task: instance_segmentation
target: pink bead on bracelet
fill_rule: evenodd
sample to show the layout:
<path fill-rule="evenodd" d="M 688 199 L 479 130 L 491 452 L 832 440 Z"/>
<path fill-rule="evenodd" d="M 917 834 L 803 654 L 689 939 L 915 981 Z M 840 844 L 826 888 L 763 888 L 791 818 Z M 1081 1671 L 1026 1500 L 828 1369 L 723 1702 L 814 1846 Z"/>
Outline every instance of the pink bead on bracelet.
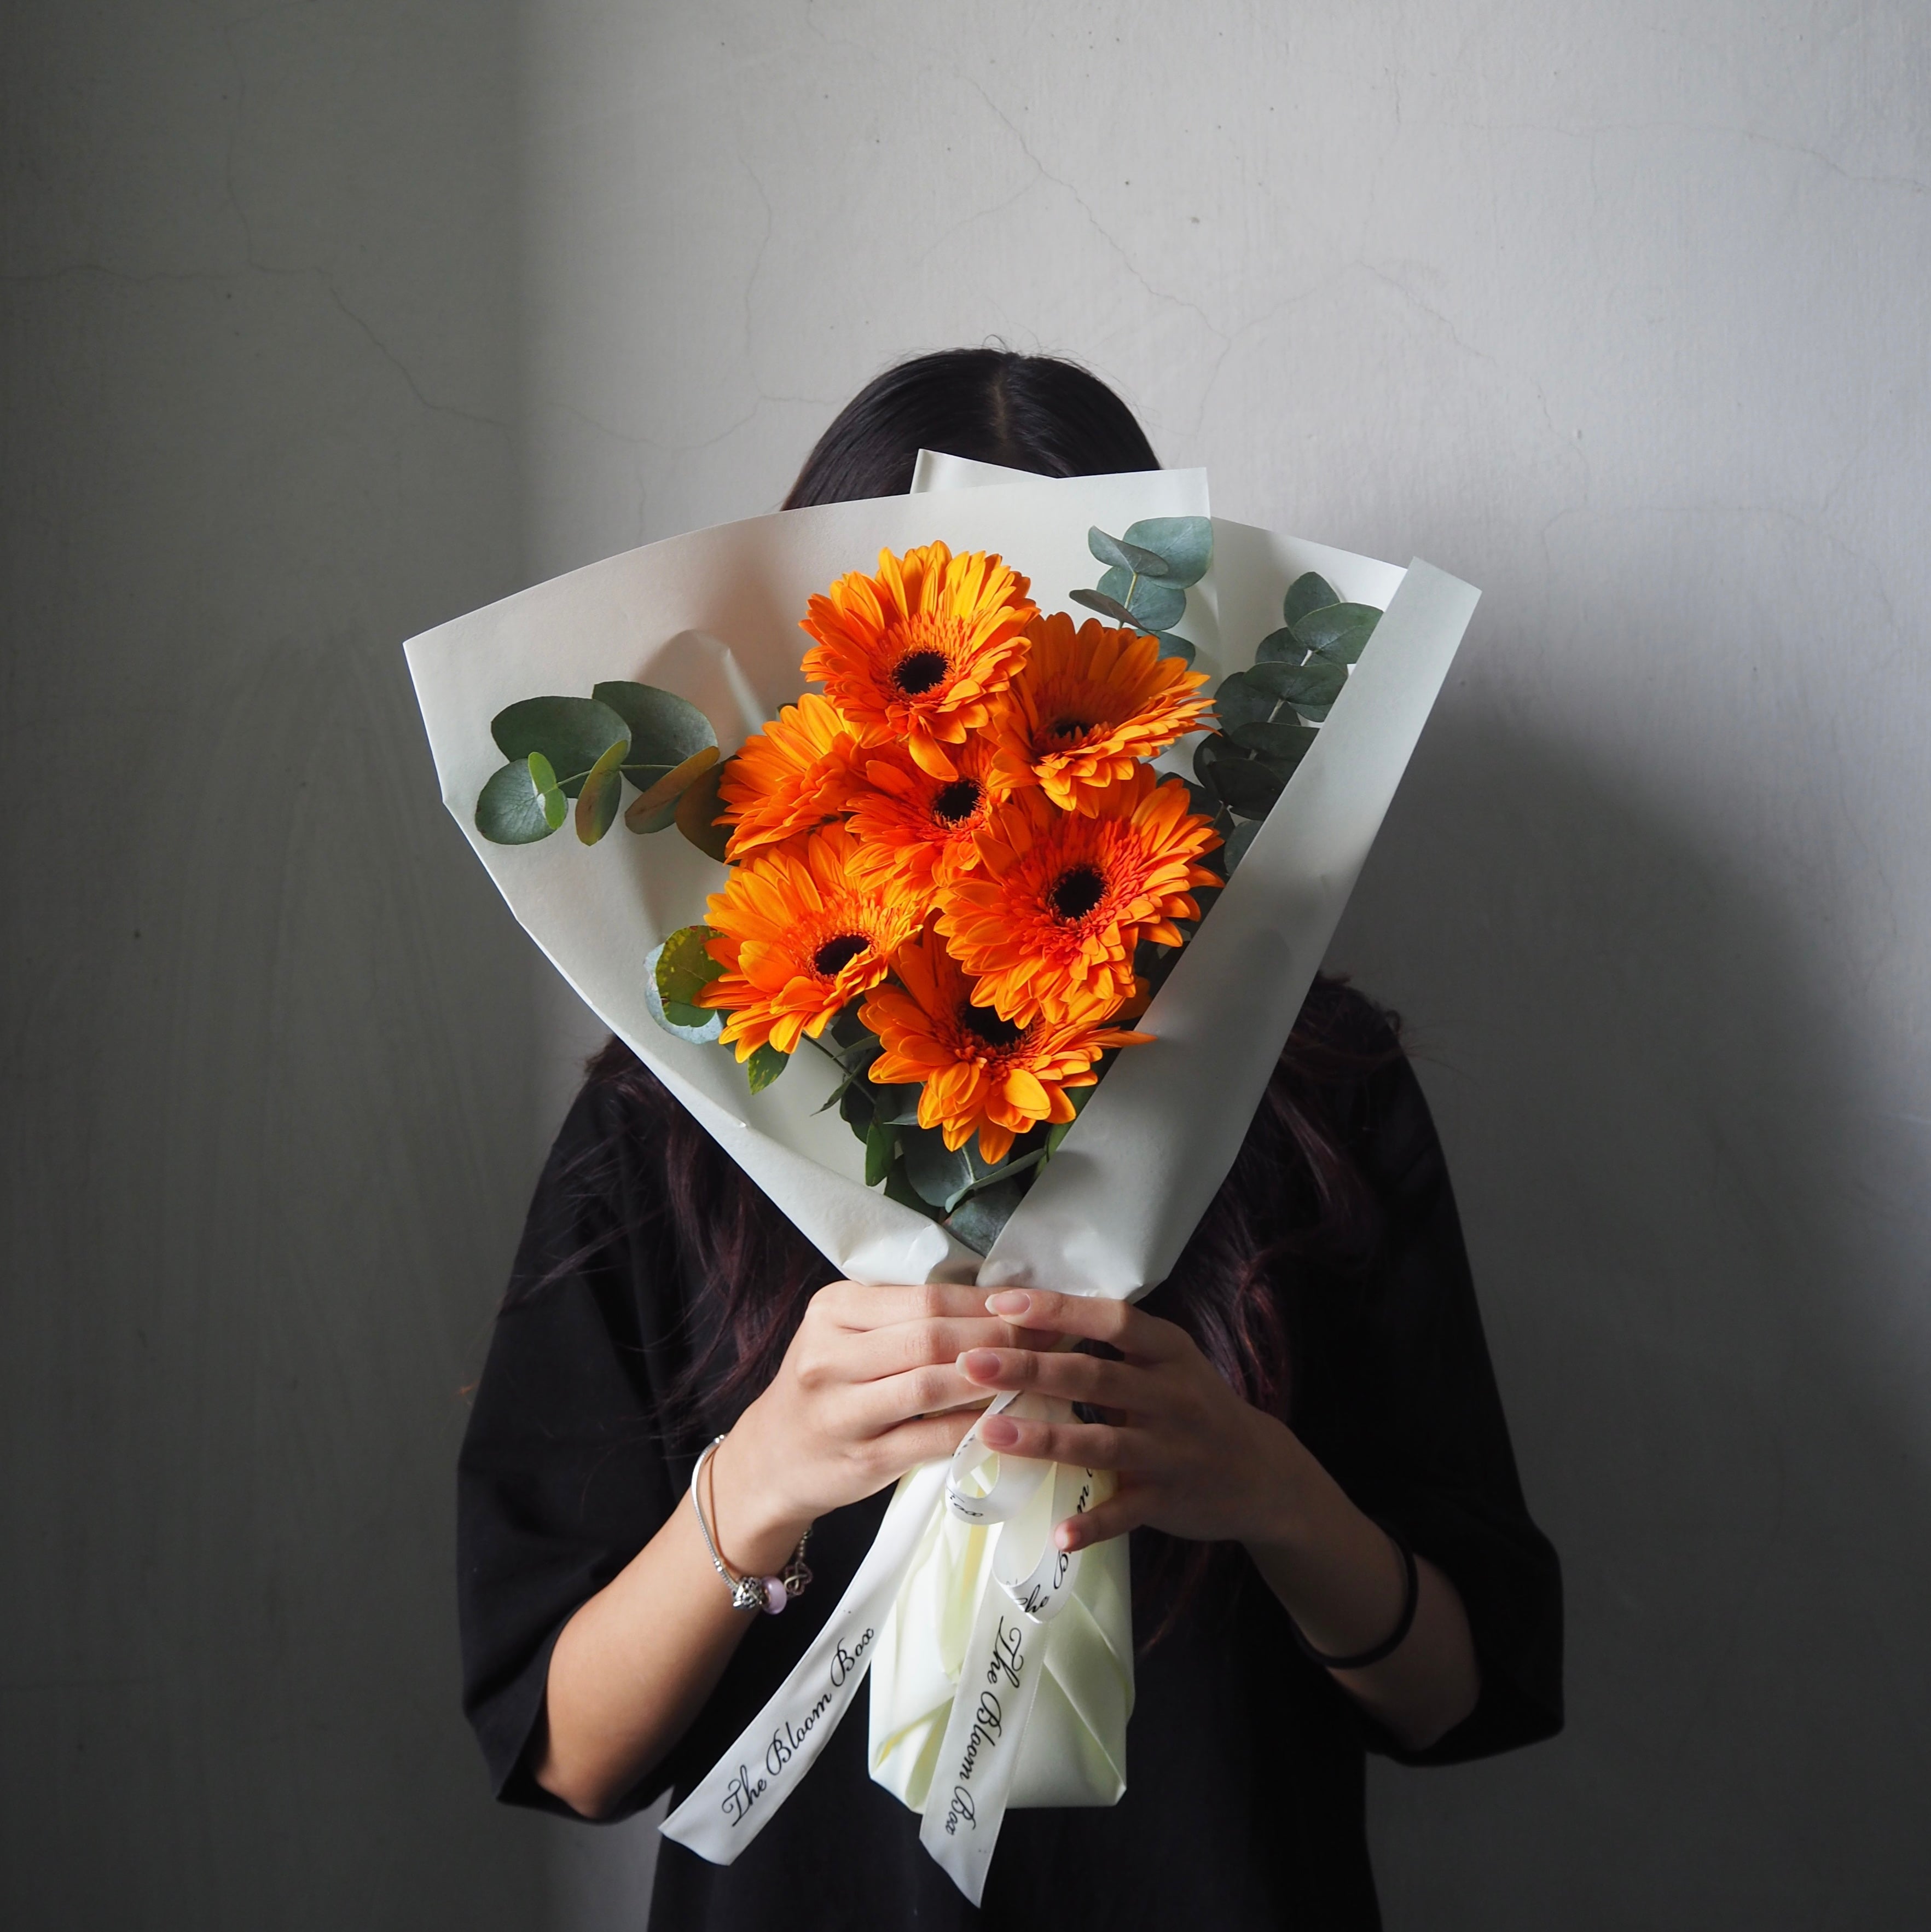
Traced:
<path fill-rule="evenodd" d="M 719 1575 L 731 1588 L 733 1609 L 775 1615 L 786 1608 L 790 1599 L 802 1593 L 813 1578 L 804 1560 L 805 1547 L 811 1532 L 808 1526 L 781 1574 L 760 1576 L 736 1575 L 722 1560 L 703 1510 L 700 1492 L 700 1478 L 710 1457 L 726 1438 L 719 1434 L 699 1454 L 694 1468 L 690 1490 L 693 1508 L 710 1558 Z"/>

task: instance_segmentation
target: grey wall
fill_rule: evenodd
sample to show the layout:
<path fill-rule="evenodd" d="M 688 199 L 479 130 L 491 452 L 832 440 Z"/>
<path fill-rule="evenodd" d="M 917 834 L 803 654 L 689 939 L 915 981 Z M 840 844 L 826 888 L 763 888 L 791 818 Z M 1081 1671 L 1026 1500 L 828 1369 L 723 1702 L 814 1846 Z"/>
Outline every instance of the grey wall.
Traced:
<path fill-rule="evenodd" d="M 448 1466 L 522 1201 L 588 1023 L 544 982 L 439 809 L 401 672 L 400 639 L 525 580 L 692 524 L 769 508 L 832 410 L 889 358 L 991 334 L 1085 357 L 1138 406 L 1168 460 L 1208 463 L 1222 511 L 1394 558 L 1427 554 L 1488 593 L 1334 956 L 1409 1015 L 1453 1160 L 1531 1500 L 1566 1553 L 1572 1599 L 1571 1730 L 1554 1746 L 1456 1773 L 1376 1774 L 1372 1805 L 1391 1924 L 1408 1928 L 1896 1925 L 1923 1915 L 1927 1674 L 1931 1062 L 1924 309 L 1931 259 L 1931 26 L 1912 5 L 1360 0 L 1075 8 L 763 1 L 21 4 L 4 46 L 4 431 L 7 1225 L 0 1917 L 26 1927 L 609 1924 L 636 1908 L 647 1837 L 547 1828 L 490 1810 L 453 1702 Z"/>
<path fill-rule="evenodd" d="M 533 0 L 524 11 L 526 407 L 532 574 L 776 502 L 811 438 L 859 382 L 906 350 L 999 337 L 1085 358 L 1138 407 L 1167 461 L 1208 464 L 1223 512 L 1399 560 L 1423 554 L 1488 593 L 1333 958 L 1408 1014 L 1451 1155 L 1531 1498 L 1566 1554 L 1572 1608 L 1571 1729 L 1552 1747 L 1452 1774 L 1377 1773 L 1372 1820 L 1396 1928 L 1810 1927 L 1915 1923 L 1927 1895 L 1931 1317 L 1931 865 L 1925 322 L 1931 268 L 1931 22 L 1921 5 L 1778 0 L 1683 7 L 1637 0 L 1330 0 L 1042 8 L 1010 0 L 679 4 Z M 585 1030 L 553 992 L 552 1055 Z"/>
<path fill-rule="evenodd" d="M 0 1922 L 26 1928 L 528 1928 L 544 1910 L 542 1829 L 494 1812 L 456 1702 L 449 1496 L 462 1406 L 532 1174 L 527 952 L 441 812 L 397 648 L 402 638 L 520 582 L 514 418 L 512 20 L 505 5 L 364 0 L 269 9 L 144 0 L 141 4 L 10 6 L 1 51 L 4 680 L 5 1224 L 0 1505 Z"/>

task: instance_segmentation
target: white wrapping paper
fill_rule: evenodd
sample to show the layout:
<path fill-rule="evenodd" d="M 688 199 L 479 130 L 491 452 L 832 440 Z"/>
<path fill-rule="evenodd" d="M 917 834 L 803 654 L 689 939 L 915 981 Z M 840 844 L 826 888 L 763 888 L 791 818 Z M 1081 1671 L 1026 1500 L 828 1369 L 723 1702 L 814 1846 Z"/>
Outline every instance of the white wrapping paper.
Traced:
<path fill-rule="evenodd" d="M 1164 1279 L 1231 1165 L 1470 617 L 1477 592 L 1424 563 L 1395 567 L 1216 518 L 1213 568 L 1190 595 L 1184 628 L 1213 673 L 1245 667 L 1295 577 L 1316 569 L 1342 596 L 1387 611 L 1330 715 L 1234 875 L 1138 1025 L 1155 1042 L 1121 1054 L 984 1258 L 927 1219 L 863 1187 L 860 1148 L 835 1114 L 814 1117 L 835 1078 L 822 1056 L 800 1054 L 782 1079 L 754 1098 L 728 1053 L 672 1038 L 649 1019 L 640 967 L 661 938 L 697 919 L 725 873 L 673 834 L 506 848 L 482 840 L 472 818 L 477 793 L 499 762 L 488 728 L 497 710 L 538 692 L 585 694 L 601 678 L 634 678 L 679 692 L 706 710 L 727 752 L 799 692 L 805 600 L 845 572 L 925 542 L 997 551 L 1031 577 L 1033 597 L 1049 612 L 1098 578 L 1086 531 L 1209 512 L 1205 475 L 1195 470 L 1045 482 L 925 456 L 913 496 L 788 512 L 674 538 L 575 572 L 418 637 L 407 652 L 446 802 L 520 922 L 571 984 L 829 1259 L 850 1279 L 882 1283 L 946 1280 L 1136 1298 Z M 871 1551 L 819 1638 L 766 1709 L 665 1824 L 665 1833 L 718 1863 L 736 1858 L 796 1786 L 871 1672 L 870 1759 L 874 1778 L 922 1815 L 922 1842 L 976 1903 L 1008 1805 L 1113 1804 L 1124 1790 L 1132 1646 L 1123 1538 L 1068 1561 L 1051 1550 L 1052 1524 L 1105 1493 L 1106 1474 L 1002 1462 L 970 1439 L 951 1470 L 934 1464 L 904 1478 Z"/>

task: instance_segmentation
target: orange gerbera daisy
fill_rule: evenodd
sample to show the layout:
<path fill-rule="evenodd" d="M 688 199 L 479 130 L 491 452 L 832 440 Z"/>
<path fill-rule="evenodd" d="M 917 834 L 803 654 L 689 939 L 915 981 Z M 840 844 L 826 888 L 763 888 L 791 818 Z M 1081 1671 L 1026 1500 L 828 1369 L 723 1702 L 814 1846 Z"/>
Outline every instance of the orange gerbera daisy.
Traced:
<path fill-rule="evenodd" d="M 994 555 L 976 552 L 955 557 L 943 542 L 936 542 L 898 556 L 882 550 L 875 578 L 852 572 L 811 601 L 802 626 L 817 642 L 802 660 L 806 678 L 823 682 L 830 698 L 867 744 L 901 738 L 922 770 L 946 780 L 959 775 L 946 750 L 989 722 L 988 702 L 1004 690 L 1027 653 L 1025 627 L 1037 611 L 1027 596 L 1029 583 Z"/>
<path fill-rule="evenodd" d="M 722 822 L 733 826 L 727 854 L 733 860 L 813 827 L 843 809 L 847 792 L 858 771 L 856 736 L 835 707 L 822 696 L 808 693 L 748 740 L 724 768 L 719 786 Z"/>
<path fill-rule="evenodd" d="M 901 985 L 883 984 L 868 996 L 859 1018 L 880 1038 L 883 1050 L 868 1070 L 871 1079 L 883 1083 L 922 1082 L 919 1110 L 920 1126 L 941 1129 L 946 1148 L 956 1151 L 976 1131 L 981 1156 L 990 1163 L 1004 1158 L 1016 1136 L 1042 1121 L 1070 1122 L 1075 1112 L 1064 1090 L 1094 1084 L 1096 1063 L 1107 1048 L 1147 1042 L 1152 1036 L 1104 1024 L 1112 1009 L 1102 1000 L 1076 995 L 1063 1017 L 1017 1025 L 971 1002 L 971 985 L 935 932 L 929 930 L 898 954 L 893 969 Z"/>
<path fill-rule="evenodd" d="M 919 928 L 922 909 L 906 895 L 882 890 L 855 875 L 850 862 L 859 848 L 841 824 L 817 830 L 790 845 L 758 853 L 736 868 L 725 890 L 708 899 L 707 921 L 719 935 L 706 941 L 706 950 L 727 970 L 700 991 L 698 1004 L 730 1015 L 721 1036 L 742 1062 L 763 1044 L 789 1054 L 805 1034 L 816 1038 L 836 1012 L 883 978 L 892 955 Z"/>
<path fill-rule="evenodd" d="M 980 860 L 976 838 L 1006 788 L 991 771 L 996 746 L 988 735 L 976 733 L 952 754 L 958 776 L 947 780 L 923 770 L 903 746 L 886 747 L 865 759 L 862 778 L 853 783 L 847 797 L 850 827 L 865 850 L 862 866 L 884 867 L 914 892 L 926 892 L 976 867 Z"/>
<path fill-rule="evenodd" d="M 1156 638 L 1088 619 L 1076 629 L 1069 615 L 1055 614 L 1035 619 L 1027 631 L 1032 646 L 1026 664 L 1012 682 L 999 719 L 1000 772 L 1013 789 L 1038 784 L 1062 809 L 1090 813 L 1100 791 L 1130 776 L 1137 764 L 1157 754 L 1198 725 L 1210 701 L 1198 694 L 1207 679 L 1176 658 L 1162 658 Z"/>
<path fill-rule="evenodd" d="M 1188 788 L 1178 778 L 1158 784 L 1150 768 L 1141 766 L 1136 776 L 1097 794 L 1090 815 L 1061 812 L 1039 788 L 1019 792 L 1000 807 L 979 841 L 982 866 L 941 892 L 939 925 L 964 970 L 978 980 L 972 998 L 1014 1022 L 1063 1012 L 1082 994 L 1117 1005 L 1134 991 L 1133 950 L 1141 939 L 1176 946 L 1183 937 L 1172 922 L 1200 916 L 1189 888 L 1219 883 L 1197 860 L 1220 842 L 1207 819 L 1190 812 Z"/>

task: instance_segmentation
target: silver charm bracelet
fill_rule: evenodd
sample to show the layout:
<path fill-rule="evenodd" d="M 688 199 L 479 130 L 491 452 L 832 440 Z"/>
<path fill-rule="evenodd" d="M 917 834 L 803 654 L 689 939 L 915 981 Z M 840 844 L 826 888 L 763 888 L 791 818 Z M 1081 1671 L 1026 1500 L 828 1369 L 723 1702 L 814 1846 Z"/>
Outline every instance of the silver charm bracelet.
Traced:
<path fill-rule="evenodd" d="M 732 1607 L 742 1611 L 778 1614 L 809 1586 L 813 1574 L 804 1560 L 805 1548 L 811 1532 L 808 1526 L 781 1573 L 762 1576 L 736 1575 L 723 1561 L 705 1514 L 699 1490 L 703 1473 L 714 1451 L 727 1438 L 721 1433 L 700 1453 L 693 1470 L 690 1492 L 693 1507 L 709 1555 L 719 1576 L 730 1586 Z"/>

